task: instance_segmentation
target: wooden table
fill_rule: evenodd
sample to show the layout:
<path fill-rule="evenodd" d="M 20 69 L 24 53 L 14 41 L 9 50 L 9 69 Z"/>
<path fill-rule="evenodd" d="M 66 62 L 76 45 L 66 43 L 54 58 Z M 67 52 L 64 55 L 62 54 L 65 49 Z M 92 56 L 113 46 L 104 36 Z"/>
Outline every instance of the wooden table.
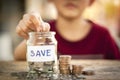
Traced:
<path fill-rule="evenodd" d="M 82 64 L 80 65 L 84 66 L 84 70 L 94 70 L 95 74 L 93 75 L 88 75 L 90 76 L 86 75 L 85 78 L 86 76 L 86 80 L 120 80 L 120 61 L 114 60 L 72 60 L 72 62 L 70 63 L 77 64 Z M 10 62 L 1 61 L 0 64 L 0 80 L 25 80 L 26 72 L 28 71 L 27 62 L 23 61 L 8 61 Z"/>

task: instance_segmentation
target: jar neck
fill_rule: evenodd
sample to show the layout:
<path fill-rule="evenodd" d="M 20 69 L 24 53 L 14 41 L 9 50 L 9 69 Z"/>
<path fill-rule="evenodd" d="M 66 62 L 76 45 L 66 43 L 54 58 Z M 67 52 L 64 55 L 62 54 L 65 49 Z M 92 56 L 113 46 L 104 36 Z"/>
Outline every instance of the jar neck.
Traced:
<path fill-rule="evenodd" d="M 50 32 L 31 32 L 29 33 L 29 37 L 54 37 L 56 33 L 52 31 Z"/>

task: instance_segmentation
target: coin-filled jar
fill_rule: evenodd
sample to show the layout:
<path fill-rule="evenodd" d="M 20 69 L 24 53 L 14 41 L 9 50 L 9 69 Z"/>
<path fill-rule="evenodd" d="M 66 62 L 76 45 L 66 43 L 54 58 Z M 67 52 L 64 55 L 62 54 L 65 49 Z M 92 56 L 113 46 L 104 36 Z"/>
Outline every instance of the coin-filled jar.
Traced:
<path fill-rule="evenodd" d="M 29 71 L 32 71 L 34 73 L 38 73 L 39 75 L 39 77 L 40 79 L 45 78 L 53 78 L 57 79 L 58 71 L 57 55 L 57 42 L 55 38 L 55 32 L 30 32 L 29 35 L 29 39 L 27 41 L 27 60 L 29 68 Z"/>

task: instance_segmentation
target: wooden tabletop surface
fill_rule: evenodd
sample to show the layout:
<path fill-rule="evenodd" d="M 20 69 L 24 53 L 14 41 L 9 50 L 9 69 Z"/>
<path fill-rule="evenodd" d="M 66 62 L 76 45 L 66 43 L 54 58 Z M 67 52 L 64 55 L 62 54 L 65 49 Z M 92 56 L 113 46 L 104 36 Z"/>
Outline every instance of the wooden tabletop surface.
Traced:
<path fill-rule="evenodd" d="M 71 64 L 79 64 L 83 66 L 84 68 L 84 70 L 93 70 L 95 74 L 93 75 L 85 75 L 86 79 L 84 80 L 120 80 L 120 61 L 114 60 L 72 60 Z M 0 80 L 25 80 L 25 77 L 28 70 L 27 63 L 26 61 L 6 61 L 8 62 L 4 61 L 0 61 Z"/>

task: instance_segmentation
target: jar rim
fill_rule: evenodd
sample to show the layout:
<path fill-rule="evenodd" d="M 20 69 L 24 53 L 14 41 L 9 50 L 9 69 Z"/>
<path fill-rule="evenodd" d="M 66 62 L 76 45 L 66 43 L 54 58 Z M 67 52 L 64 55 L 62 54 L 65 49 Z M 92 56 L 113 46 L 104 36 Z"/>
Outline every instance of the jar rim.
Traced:
<path fill-rule="evenodd" d="M 50 31 L 48 32 L 30 32 L 27 34 L 32 35 L 40 35 L 47 34 L 45 35 L 49 34 L 54 35 L 57 33 L 54 31 Z"/>

